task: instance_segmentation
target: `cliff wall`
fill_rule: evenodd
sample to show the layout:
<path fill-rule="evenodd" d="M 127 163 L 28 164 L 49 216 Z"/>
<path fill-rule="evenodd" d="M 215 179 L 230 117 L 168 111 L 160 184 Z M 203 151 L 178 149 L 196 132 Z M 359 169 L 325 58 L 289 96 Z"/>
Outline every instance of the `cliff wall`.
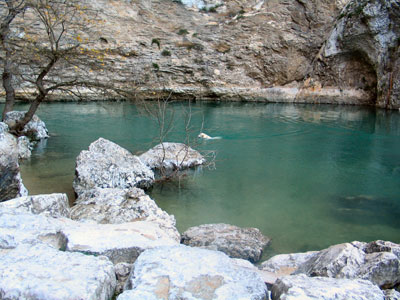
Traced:
<path fill-rule="evenodd" d="M 104 53 L 102 67 L 91 70 L 87 62 L 79 68 L 66 67 L 53 72 L 53 76 L 80 76 L 106 83 L 141 99 L 151 99 L 157 97 L 171 97 L 177 99 L 207 99 L 323 103 L 363 104 L 392 108 L 399 108 L 399 58 L 398 51 L 399 37 L 398 26 L 399 5 L 397 1 L 371 0 L 254 0 L 197 1 L 147 0 L 84 0 L 85 5 L 96 10 L 101 20 L 95 42 L 89 50 Z M 63 97 L 54 93 L 53 99 Z M 95 92 L 91 98 L 100 98 Z M 386 39 L 380 43 L 382 35 Z"/>

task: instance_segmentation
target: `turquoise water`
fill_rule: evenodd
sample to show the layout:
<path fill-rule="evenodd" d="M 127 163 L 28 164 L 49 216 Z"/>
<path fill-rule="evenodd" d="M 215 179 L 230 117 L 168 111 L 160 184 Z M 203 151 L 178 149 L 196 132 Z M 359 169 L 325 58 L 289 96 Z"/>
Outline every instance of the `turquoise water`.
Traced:
<path fill-rule="evenodd" d="M 396 111 L 385 111 L 359 107 L 352 107 L 270 104 L 195 103 L 191 105 L 176 103 L 169 106 L 173 111 L 174 122 L 166 141 L 183 142 L 187 136 L 184 121 L 191 109 L 191 124 L 189 134 L 197 149 L 207 152 L 216 151 L 215 168 L 202 168 L 192 172 L 178 182 L 169 182 L 155 187 L 149 192 L 161 208 L 176 216 L 178 229 L 182 232 L 189 227 L 200 224 L 221 222 L 244 226 L 256 227 L 273 240 L 265 255 L 321 249 L 333 244 L 357 240 L 365 241 L 383 239 L 400 243 L 400 113 Z M 57 103 L 41 105 L 38 114 L 46 123 L 53 137 L 36 149 L 31 159 L 22 164 L 22 177 L 31 194 L 55 192 L 66 192 L 73 198 L 72 185 L 76 155 L 99 137 L 108 138 L 135 153 L 141 153 L 157 143 L 158 127 L 156 121 L 131 103 Z M 222 136 L 219 140 L 199 141 L 196 137 L 203 126 L 203 131 L 212 136 Z"/>

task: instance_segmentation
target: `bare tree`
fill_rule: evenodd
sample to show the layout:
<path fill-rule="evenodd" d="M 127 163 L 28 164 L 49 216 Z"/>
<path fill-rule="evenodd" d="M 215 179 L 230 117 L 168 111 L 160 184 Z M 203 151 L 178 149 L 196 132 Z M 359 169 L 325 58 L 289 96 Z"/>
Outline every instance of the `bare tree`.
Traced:
<path fill-rule="evenodd" d="M 9 43 L 9 39 L 10 29 L 11 24 L 18 14 L 22 13 L 26 8 L 25 4 L 25 0 L 5 0 L 0 3 L 0 9 L 3 14 L 1 15 L 0 34 L 0 43 L 1 51 L 3 52 L 0 58 L 3 64 L 3 70 L 2 77 L 3 87 L 5 91 L 5 97 L 6 101 L 5 106 L 3 110 L 2 116 L 2 120 L 4 120 L 6 113 L 12 110 L 15 102 L 15 92 L 13 84 L 13 49 Z"/>
<path fill-rule="evenodd" d="M 32 118 L 41 103 L 51 94 L 56 92 L 67 93 L 79 98 L 82 90 L 88 91 L 113 89 L 97 79 L 95 74 L 100 74 L 99 69 L 104 68 L 104 59 L 108 52 L 92 47 L 101 29 L 101 22 L 97 15 L 97 11 L 82 5 L 83 1 L 77 0 L 7 0 L 2 6 L 7 9 L 7 14 L 2 17 L 1 31 L 4 67 L 3 76 L 3 85 L 6 92 L 6 105 L 2 115 L 4 120 L 6 113 L 12 110 L 15 99 L 15 94 L 13 86 L 13 78 L 19 82 L 19 89 L 23 89 L 35 97 L 23 118 L 10 126 L 10 131 L 18 135 Z M 13 22 L 13 34 L 9 35 L 11 23 Z M 24 12 L 23 18 L 17 18 L 20 12 Z"/>
<path fill-rule="evenodd" d="M 157 183 L 170 182 L 177 183 L 179 188 L 181 188 L 182 179 L 187 177 L 189 173 L 184 167 L 190 157 L 191 148 L 195 149 L 200 145 L 200 141 L 197 136 L 202 131 L 204 124 L 204 118 L 200 125 L 195 123 L 193 117 L 197 114 L 192 109 L 191 101 L 185 102 L 176 112 L 177 104 L 171 100 L 171 93 L 169 95 L 159 98 L 154 101 L 147 102 L 145 101 L 138 103 L 139 107 L 143 108 L 145 113 L 154 120 L 158 130 L 158 134 L 154 139 L 153 143 L 159 144 L 161 148 L 160 163 L 161 168 L 157 170 L 158 174 Z M 171 158 L 171 152 L 167 153 L 169 150 L 165 148 L 164 142 L 168 141 L 170 134 L 177 129 L 184 131 L 184 136 L 182 140 L 183 145 L 175 154 L 174 158 L 176 165 L 174 169 L 166 168 L 162 167 L 166 158 Z M 215 168 L 216 151 L 210 150 L 201 152 L 207 162 L 202 167 L 213 169 Z"/>
<path fill-rule="evenodd" d="M 71 72 L 70 67 L 76 63 L 76 58 L 82 54 L 79 50 L 81 46 L 89 41 L 88 37 L 84 36 L 90 27 L 90 20 L 86 16 L 88 9 L 80 5 L 80 1 L 76 0 L 26 0 L 27 12 L 26 10 L 27 18 L 31 22 L 24 22 L 22 29 L 23 38 L 15 42 L 14 48 L 18 53 L 18 63 L 21 69 L 19 75 L 24 83 L 29 83 L 36 88 L 36 95 L 24 117 L 20 120 L 10 129 L 18 135 L 24 127 L 32 118 L 40 104 L 44 101 L 48 94 L 56 90 L 64 90 L 67 88 L 73 88 L 83 82 L 79 82 L 79 76 L 75 76 L 73 70 L 70 77 L 63 77 L 57 76 L 63 72 Z"/>

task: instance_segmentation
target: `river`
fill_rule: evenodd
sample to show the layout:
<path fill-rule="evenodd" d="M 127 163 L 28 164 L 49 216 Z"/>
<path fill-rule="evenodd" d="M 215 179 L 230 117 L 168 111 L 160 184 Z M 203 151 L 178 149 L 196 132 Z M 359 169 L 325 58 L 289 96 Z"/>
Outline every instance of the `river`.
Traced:
<path fill-rule="evenodd" d="M 169 182 L 155 186 L 149 193 L 160 207 L 176 217 L 178 230 L 182 232 L 191 226 L 207 223 L 225 223 L 258 228 L 273 240 L 264 257 L 276 254 L 321 249 L 333 244 L 355 240 L 366 241 L 382 239 L 400 243 L 400 112 L 377 110 L 371 108 L 347 106 L 237 103 L 198 103 L 169 103 L 167 115 L 175 117 L 165 141 L 183 142 L 188 136 L 196 149 L 213 154 L 213 164 L 191 172 L 179 182 Z M 21 170 L 23 180 L 31 194 L 58 192 L 66 192 L 73 201 L 72 183 L 74 176 L 75 160 L 80 151 L 88 148 L 89 144 L 98 138 L 103 137 L 121 145 L 135 154 L 142 153 L 157 143 L 159 132 L 157 120 L 149 116 L 145 109 L 130 103 L 99 102 L 95 103 L 43 103 L 37 113 L 47 124 L 51 137 L 36 148 L 31 159 L 22 163 Z M 196 138 L 200 131 L 222 139 L 204 141 Z M 189 130 L 185 121 L 190 114 L 191 118 Z M 25 109 L 25 105 L 19 105 L 18 109 Z"/>

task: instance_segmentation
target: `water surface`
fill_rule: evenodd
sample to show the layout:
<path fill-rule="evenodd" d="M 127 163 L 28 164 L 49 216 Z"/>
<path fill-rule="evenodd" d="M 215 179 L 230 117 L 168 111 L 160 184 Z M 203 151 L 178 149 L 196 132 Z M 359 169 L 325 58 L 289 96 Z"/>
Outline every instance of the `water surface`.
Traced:
<path fill-rule="evenodd" d="M 174 181 L 156 186 L 149 192 L 158 205 L 177 218 L 177 228 L 182 232 L 191 226 L 207 223 L 227 223 L 258 228 L 273 240 L 265 255 L 321 249 L 333 244 L 355 240 L 366 241 L 382 239 L 400 243 L 400 113 L 396 111 L 386 111 L 357 107 L 351 107 L 274 104 L 197 103 L 190 105 L 177 103 L 171 105 L 174 112 L 174 126 L 165 140 L 181 142 L 189 136 L 200 151 L 216 151 L 215 168 L 202 168 L 192 172 L 178 184 Z M 159 129 L 155 120 L 131 103 L 57 103 L 41 105 L 38 115 L 46 122 L 52 136 L 35 150 L 31 159 L 22 164 L 22 178 L 31 194 L 57 192 L 66 192 L 73 198 L 72 184 L 76 155 L 99 137 L 108 138 L 135 153 L 141 153 L 156 143 Z M 212 136 L 222 136 L 221 140 L 199 141 L 196 136 L 201 130 Z M 185 120 L 190 110 L 192 115 L 189 133 L 185 128 Z"/>

